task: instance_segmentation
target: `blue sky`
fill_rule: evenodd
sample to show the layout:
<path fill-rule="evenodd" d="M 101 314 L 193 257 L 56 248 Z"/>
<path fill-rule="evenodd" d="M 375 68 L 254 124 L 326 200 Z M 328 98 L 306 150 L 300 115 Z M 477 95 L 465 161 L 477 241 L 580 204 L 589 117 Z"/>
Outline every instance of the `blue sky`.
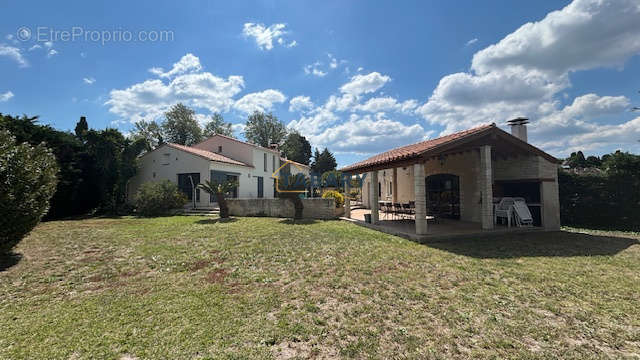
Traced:
<path fill-rule="evenodd" d="M 71 130 L 80 116 L 86 115 L 92 128 L 116 127 L 128 132 L 135 120 L 160 118 L 169 105 L 181 101 L 196 109 L 201 122 L 213 111 L 220 111 L 240 135 L 247 112 L 257 109 L 273 112 L 291 128 L 300 131 L 316 146 L 332 149 L 342 166 L 384 150 L 490 122 L 503 126 L 513 116 L 531 117 L 530 142 L 555 155 L 564 156 L 578 148 L 598 154 L 619 149 L 640 153 L 640 114 L 629 111 L 632 106 L 640 106 L 640 56 L 640 3 L 636 0 L 519 1 L 407 2 L 333 1 L 187 2 L 67 2 L 63 3 L 16 1 L 2 4 L 3 21 L 0 25 L 0 113 L 40 115 L 41 121 L 62 129 Z M 145 35 L 166 37 L 156 41 L 139 38 Z M 75 33 L 73 40 L 63 38 L 63 32 Z"/>

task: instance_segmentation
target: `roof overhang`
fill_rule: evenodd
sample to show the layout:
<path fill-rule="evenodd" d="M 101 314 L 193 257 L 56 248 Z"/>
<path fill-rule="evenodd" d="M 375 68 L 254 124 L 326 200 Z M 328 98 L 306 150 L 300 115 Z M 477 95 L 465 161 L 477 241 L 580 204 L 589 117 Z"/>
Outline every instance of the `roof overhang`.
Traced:
<path fill-rule="evenodd" d="M 536 147 L 500 129 L 496 126 L 491 126 L 482 130 L 435 146 L 424 151 L 418 153 L 386 160 L 375 163 L 353 168 L 346 167 L 341 170 L 346 173 L 353 174 L 382 170 L 397 167 L 406 167 L 418 163 L 423 163 L 431 159 L 435 159 L 442 156 L 476 150 L 485 145 L 490 145 L 494 150 L 492 155 L 506 157 L 510 156 L 527 155 L 535 155 L 540 156 L 553 163 L 561 163 L 558 159 Z"/>

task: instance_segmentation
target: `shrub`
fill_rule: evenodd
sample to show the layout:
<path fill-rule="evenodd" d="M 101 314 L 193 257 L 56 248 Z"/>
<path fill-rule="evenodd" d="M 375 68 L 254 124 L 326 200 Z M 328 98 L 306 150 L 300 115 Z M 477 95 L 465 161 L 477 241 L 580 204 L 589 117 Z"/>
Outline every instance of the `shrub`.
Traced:
<path fill-rule="evenodd" d="M 336 208 L 339 208 L 343 206 L 344 202 L 344 196 L 339 192 L 334 190 L 330 190 L 323 193 L 322 198 L 332 198 L 335 200 L 335 204 Z"/>
<path fill-rule="evenodd" d="M 0 130 L 0 254 L 8 253 L 16 244 L 36 226 L 49 209 L 49 201 L 56 190 L 58 166 L 55 157 L 48 148 L 43 145 L 32 146 L 26 143 L 16 144 L 15 138 L 5 130 Z"/>
<path fill-rule="evenodd" d="M 135 201 L 137 212 L 143 216 L 157 216 L 167 214 L 170 210 L 183 207 L 187 200 L 186 196 L 178 189 L 177 185 L 168 180 L 158 182 L 148 182 L 141 185 L 136 195 Z"/>

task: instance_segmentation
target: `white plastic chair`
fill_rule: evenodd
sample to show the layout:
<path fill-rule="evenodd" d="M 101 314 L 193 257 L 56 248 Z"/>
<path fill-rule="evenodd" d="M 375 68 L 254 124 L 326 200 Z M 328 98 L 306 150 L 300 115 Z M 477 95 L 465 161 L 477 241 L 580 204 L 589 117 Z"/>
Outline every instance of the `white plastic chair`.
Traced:
<path fill-rule="evenodd" d="M 495 206 L 494 211 L 494 223 L 497 224 L 498 218 L 506 218 L 508 227 L 512 226 L 511 225 L 511 221 L 513 214 L 513 206 L 515 202 L 513 198 L 509 197 L 505 197 Z"/>
<path fill-rule="evenodd" d="M 533 226 L 533 219 L 529 209 L 524 199 L 522 198 L 514 198 L 513 211 L 514 209 L 515 218 L 517 226 L 521 227 L 524 226 Z"/>

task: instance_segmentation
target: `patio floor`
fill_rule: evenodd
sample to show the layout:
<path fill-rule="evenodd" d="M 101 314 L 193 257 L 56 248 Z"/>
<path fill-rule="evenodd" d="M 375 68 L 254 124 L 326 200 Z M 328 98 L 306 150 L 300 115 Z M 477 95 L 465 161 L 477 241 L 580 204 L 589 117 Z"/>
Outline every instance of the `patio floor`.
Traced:
<path fill-rule="evenodd" d="M 438 219 L 437 222 L 428 220 L 428 234 L 424 235 L 417 235 L 415 232 L 415 224 L 413 219 L 391 219 L 391 215 L 387 215 L 381 211 L 379 213 L 379 220 L 377 224 L 369 224 L 364 221 L 364 215 L 372 213 L 370 209 L 363 209 L 359 208 L 351 210 L 351 217 L 342 219 L 383 232 L 415 240 L 430 240 L 458 238 L 469 238 L 494 235 L 504 233 L 538 231 L 543 230 L 541 227 L 513 227 L 509 228 L 505 225 L 497 225 L 491 230 L 482 230 L 481 224 L 472 222 L 449 219 Z"/>

